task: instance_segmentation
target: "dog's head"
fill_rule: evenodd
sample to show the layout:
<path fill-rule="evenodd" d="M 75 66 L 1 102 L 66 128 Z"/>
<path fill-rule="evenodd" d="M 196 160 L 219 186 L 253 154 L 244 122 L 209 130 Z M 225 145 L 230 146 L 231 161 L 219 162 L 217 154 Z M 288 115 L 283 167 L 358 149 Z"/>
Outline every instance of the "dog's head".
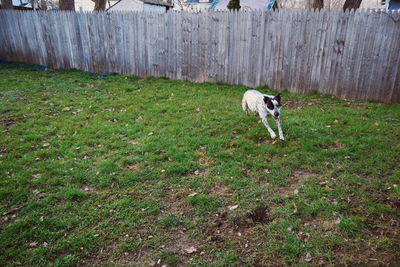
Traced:
<path fill-rule="evenodd" d="M 279 94 L 272 98 L 265 96 L 264 95 L 264 99 L 263 99 L 266 105 L 268 112 L 276 119 L 278 119 L 280 114 L 281 102 L 281 98 L 280 94 Z"/>

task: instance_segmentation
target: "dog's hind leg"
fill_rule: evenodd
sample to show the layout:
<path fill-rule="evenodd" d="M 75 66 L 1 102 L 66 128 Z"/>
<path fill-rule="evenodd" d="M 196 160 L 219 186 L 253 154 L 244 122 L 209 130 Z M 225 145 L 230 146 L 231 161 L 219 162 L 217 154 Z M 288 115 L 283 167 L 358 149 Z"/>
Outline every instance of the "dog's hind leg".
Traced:
<path fill-rule="evenodd" d="M 249 108 L 246 100 L 245 99 L 244 97 L 242 100 L 242 107 L 244 111 L 245 111 L 247 116 L 249 116 Z"/>

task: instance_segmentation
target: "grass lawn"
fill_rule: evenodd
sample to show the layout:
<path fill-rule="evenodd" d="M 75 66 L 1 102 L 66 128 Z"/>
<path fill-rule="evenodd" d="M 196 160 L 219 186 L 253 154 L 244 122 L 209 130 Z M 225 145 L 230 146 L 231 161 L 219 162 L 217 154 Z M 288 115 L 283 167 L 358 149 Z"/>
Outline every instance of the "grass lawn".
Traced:
<path fill-rule="evenodd" d="M 47 266 L 102 265 L 177 266 L 315 265 L 339 264 L 346 265 L 395 265 L 400 259 L 400 105 L 347 101 L 328 96 L 282 93 L 282 122 L 286 141 L 273 141 L 257 116 L 246 117 L 241 107 L 241 99 L 246 87 L 222 84 L 196 83 L 129 76 L 92 74 L 74 70 L 43 70 L 37 66 L 12 63 L 0 63 L 0 265 Z"/>

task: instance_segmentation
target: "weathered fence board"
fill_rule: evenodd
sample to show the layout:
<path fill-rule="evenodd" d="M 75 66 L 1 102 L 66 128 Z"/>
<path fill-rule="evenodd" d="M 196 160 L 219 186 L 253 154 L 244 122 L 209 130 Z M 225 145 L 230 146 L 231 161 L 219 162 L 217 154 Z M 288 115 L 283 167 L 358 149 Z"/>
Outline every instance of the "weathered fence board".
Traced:
<path fill-rule="evenodd" d="M 0 10 L 0 59 L 48 65 L 55 68 L 75 68 L 93 72 L 115 72 L 145 76 L 151 75 L 198 82 L 210 81 L 244 85 L 254 87 L 267 85 L 275 89 L 301 93 L 318 92 L 350 99 L 365 99 L 386 102 L 400 102 L 400 12 L 360 11 L 296 10 L 236 12 L 231 11 L 186 13 L 172 12 L 164 13 L 142 12 L 98 13 L 52 12 L 27 12 L 11 10 Z"/>

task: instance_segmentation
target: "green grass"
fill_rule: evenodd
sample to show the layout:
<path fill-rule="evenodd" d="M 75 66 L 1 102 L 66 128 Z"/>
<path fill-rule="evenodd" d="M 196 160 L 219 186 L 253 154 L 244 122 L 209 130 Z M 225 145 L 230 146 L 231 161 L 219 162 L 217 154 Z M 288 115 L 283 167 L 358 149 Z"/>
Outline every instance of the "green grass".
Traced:
<path fill-rule="evenodd" d="M 286 142 L 273 142 L 257 116 L 246 117 L 241 108 L 241 97 L 247 88 L 223 84 L 197 83 L 117 75 L 101 76 L 74 70 L 36 70 L 37 66 L 12 63 L 0 63 L 0 263 L 7 266 L 152 265 L 156 263 L 172 266 L 237 266 L 294 264 L 299 265 L 337 264 L 370 265 L 394 264 L 400 261 L 400 168 L 400 105 L 341 100 L 330 96 L 291 94 L 283 91 L 282 119 Z M 271 92 L 266 87 L 259 90 Z"/>

